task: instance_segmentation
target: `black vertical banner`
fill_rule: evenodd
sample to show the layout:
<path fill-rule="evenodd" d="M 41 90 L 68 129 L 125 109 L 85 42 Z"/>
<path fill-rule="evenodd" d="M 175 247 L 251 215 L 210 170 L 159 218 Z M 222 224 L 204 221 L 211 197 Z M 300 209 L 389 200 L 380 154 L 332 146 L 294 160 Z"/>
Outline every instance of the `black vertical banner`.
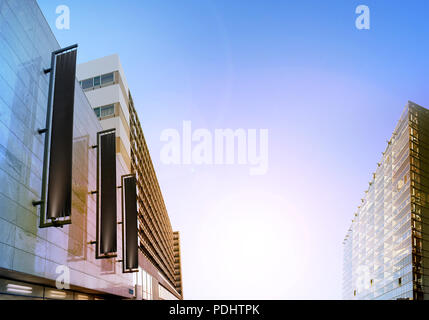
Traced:
<path fill-rule="evenodd" d="M 122 205 L 123 227 L 123 273 L 138 271 L 138 241 L 137 218 L 137 204 L 136 181 L 135 175 L 122 176 Z"/>
<path fill-rule="evenodd" d="M 49 219 L 55 219 L 70 216 L 71 212 L 72 178 L 72 165 L 73 131 L 74 98 L 75 86 L 76 60 L 77 51 L 73 50 L 56 56 L 56 64 L 54 93 L 52 109 L 52 117 L 50 137 L 49 165 L 47 203 L 46 217 Z"/>
<path fill-rule="evenodd" d="M 110 256 L 117 251 L 117 207 L 116 194 L 117 190 L 116 173 L 116 138 L 114 129 L 112 130 L 98 133 L 99 163 L 99 189 L 99 204 L 98 221 L 99 253 L 102 255 L 108 255 Z"/>

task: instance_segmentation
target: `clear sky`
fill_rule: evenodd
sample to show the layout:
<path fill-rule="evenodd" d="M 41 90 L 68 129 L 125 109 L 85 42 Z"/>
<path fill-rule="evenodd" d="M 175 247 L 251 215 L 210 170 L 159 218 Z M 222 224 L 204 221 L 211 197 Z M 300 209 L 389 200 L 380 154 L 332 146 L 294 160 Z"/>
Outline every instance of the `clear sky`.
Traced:
<path fill-rule="evenodd" d="M 61 46 L 79 43 L 78 61 L 83 62 L 114 53 L 119 54 L 143 127 L 173 227 L 181 232 L 184 293 L 186 299 L 232 298 L 279 299 L 341 299 L 342 267 L 342 241 L 389 138 L 408 99 L 429 108 L 428 74 L 429 1 L 397 1 L 299 0 L 294 1 L 188 0 L 179 1 L 139 0 L 37 0 Z M 161 162 L 160 151 L 164 144 L 159 137 L 165 128 L 181 129 L 183 120 L 191 120 L 193 128 L 269 129 L 269 169 L 266 175 L 251 176 L 247 166 L 167 165 Z M 67 4 L 71 11 L 71 30 L 55 29 L 56 5 Z M 355 8 L 363 3 L 370 8 L 370 30 L 357 30 Z"/>

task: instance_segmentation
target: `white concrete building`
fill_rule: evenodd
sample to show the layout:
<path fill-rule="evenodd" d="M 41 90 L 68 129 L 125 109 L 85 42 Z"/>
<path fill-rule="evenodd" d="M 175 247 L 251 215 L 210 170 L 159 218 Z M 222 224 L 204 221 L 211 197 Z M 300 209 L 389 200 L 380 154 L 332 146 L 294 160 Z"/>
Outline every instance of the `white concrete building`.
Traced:
<path fill-rule="evenodd" d="M 117 139 L 117 153 L 118 159 L 126 172 L 129 173 L 131 169 L 130 164 L 130 131 L 129 98 L 129 93 L 127 81 L 124 74 L 118 55 L 115 54 L 81 64 L 77 66 L 76 76 L 90 103 L 99 119 L 104 130 L 115 128 Z"/>

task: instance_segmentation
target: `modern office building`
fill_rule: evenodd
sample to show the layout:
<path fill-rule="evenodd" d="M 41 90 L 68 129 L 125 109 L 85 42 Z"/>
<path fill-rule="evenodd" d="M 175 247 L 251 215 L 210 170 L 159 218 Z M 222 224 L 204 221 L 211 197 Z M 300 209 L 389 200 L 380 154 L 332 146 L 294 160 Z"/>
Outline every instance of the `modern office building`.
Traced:
<path fill-rule="evenodd" d="M 82 90 L 74 76 L 76 46 L 61 49 L 35 0 L 0 0 L 0 178 L 2 182 L 0 186 L 0 299 L 182 299 L 175 276 L 180 267 L 174 264 L 174 237 L 166 212 L 151 210 L 156 205 L 161 208 L 162 197 L 147 150 L 145 166 L 152 180 L 144 180 L 145 173 L 133 169 L 130 107 L 128 87 L 117 57 L 109 57 L 104 60 L 106 71 L 92 77 L 93 95 L 86 89 Z M 132 216 L 128 213 L 133 195 L 124 177 L 134 173 L 137 179 L 152 202 L 142 199 L 141 191 L 134 192 L 135 206 L 139 209 L 135 230 L 138 259 L 131 260 L 129 254 L 132 250 Z M 148 254 L 143 243 L 145 236 L 152 237 L 147 246 L 154 249 L 152 255 Z M 146 218 L 153 234 L 142 229 Z M 115 136 L 101 133 L 114 128 Z M 151 217 L 141 207 L 146 205 L 151 211 Z M 72 112 L 66 108 L 72 101 Z"/>
<path fill-rule="evenodd" d="M 77 78 L 103 128 L 103 129 L 116 128 L 117 136 L 116 150 L 118 158 L 126 171 L 136 175 L 139 219 L 139 246 L 141 253 L 140 260 L 145 262 L 140 266 L 140 274 L 145 271 L 154 287 L 154 298 L 158 297 L 157 292 L 161 291 L 159 285 L 180 299 L 182 295 L 180 252 L 178 234 L 173 232 L 149 152 L 142 129 L 119 57 L 115 55 L 112 55 L 77 65 Z"/>
<path fill-rule="evenodd" d="M 429 110 L 409 101 L 402 115 L 385 150 L 353 218 L 351 225 L 344 240 L 343 299 L 411 299 L 416 300 L 429 299 Z"/>

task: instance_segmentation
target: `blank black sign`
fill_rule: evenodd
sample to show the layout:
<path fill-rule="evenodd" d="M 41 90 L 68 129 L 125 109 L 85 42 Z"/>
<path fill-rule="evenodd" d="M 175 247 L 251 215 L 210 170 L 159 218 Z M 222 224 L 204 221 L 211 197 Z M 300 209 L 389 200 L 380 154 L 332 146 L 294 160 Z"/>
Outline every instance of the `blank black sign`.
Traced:
<path fill-rule="evenodd" d="M 137 206 L 136 183 L 136 176 L 127 176 L 123 178 L 123 198 L 124 204 L 123 208 L 124 210 L 123 216 L 124 215 L 125 226 L 124 235 L 125 238 L 124 243 L 125 243 L 124 272 L 134 270 L 138 268 L 138 257 L 137 214 Z"/>
<path fill-rule="evenodd" d="M 71 215 L 72 175 L 73 124 L 76 59 L 77 50 L 73 50 L 56 56 L 55 82 L 53 103 L 52 107 L 51 138 L 49 162 L 49 172 L 46 216 L 48 219 L 64 217 Z"/>
<path fill-rule="evenodd" d="M 100 253 L 103 254 L 113 253 L 117 251 L 117 243 L 116 239 L 117 235 L 117 211 L 116 192 L 117 188 L 116 179 L 116 143 L 115 132 L 100 134 L 99 148 L 100 156 L 100 197 L 100 222 L 99 226 L 100 238 Z"/>

